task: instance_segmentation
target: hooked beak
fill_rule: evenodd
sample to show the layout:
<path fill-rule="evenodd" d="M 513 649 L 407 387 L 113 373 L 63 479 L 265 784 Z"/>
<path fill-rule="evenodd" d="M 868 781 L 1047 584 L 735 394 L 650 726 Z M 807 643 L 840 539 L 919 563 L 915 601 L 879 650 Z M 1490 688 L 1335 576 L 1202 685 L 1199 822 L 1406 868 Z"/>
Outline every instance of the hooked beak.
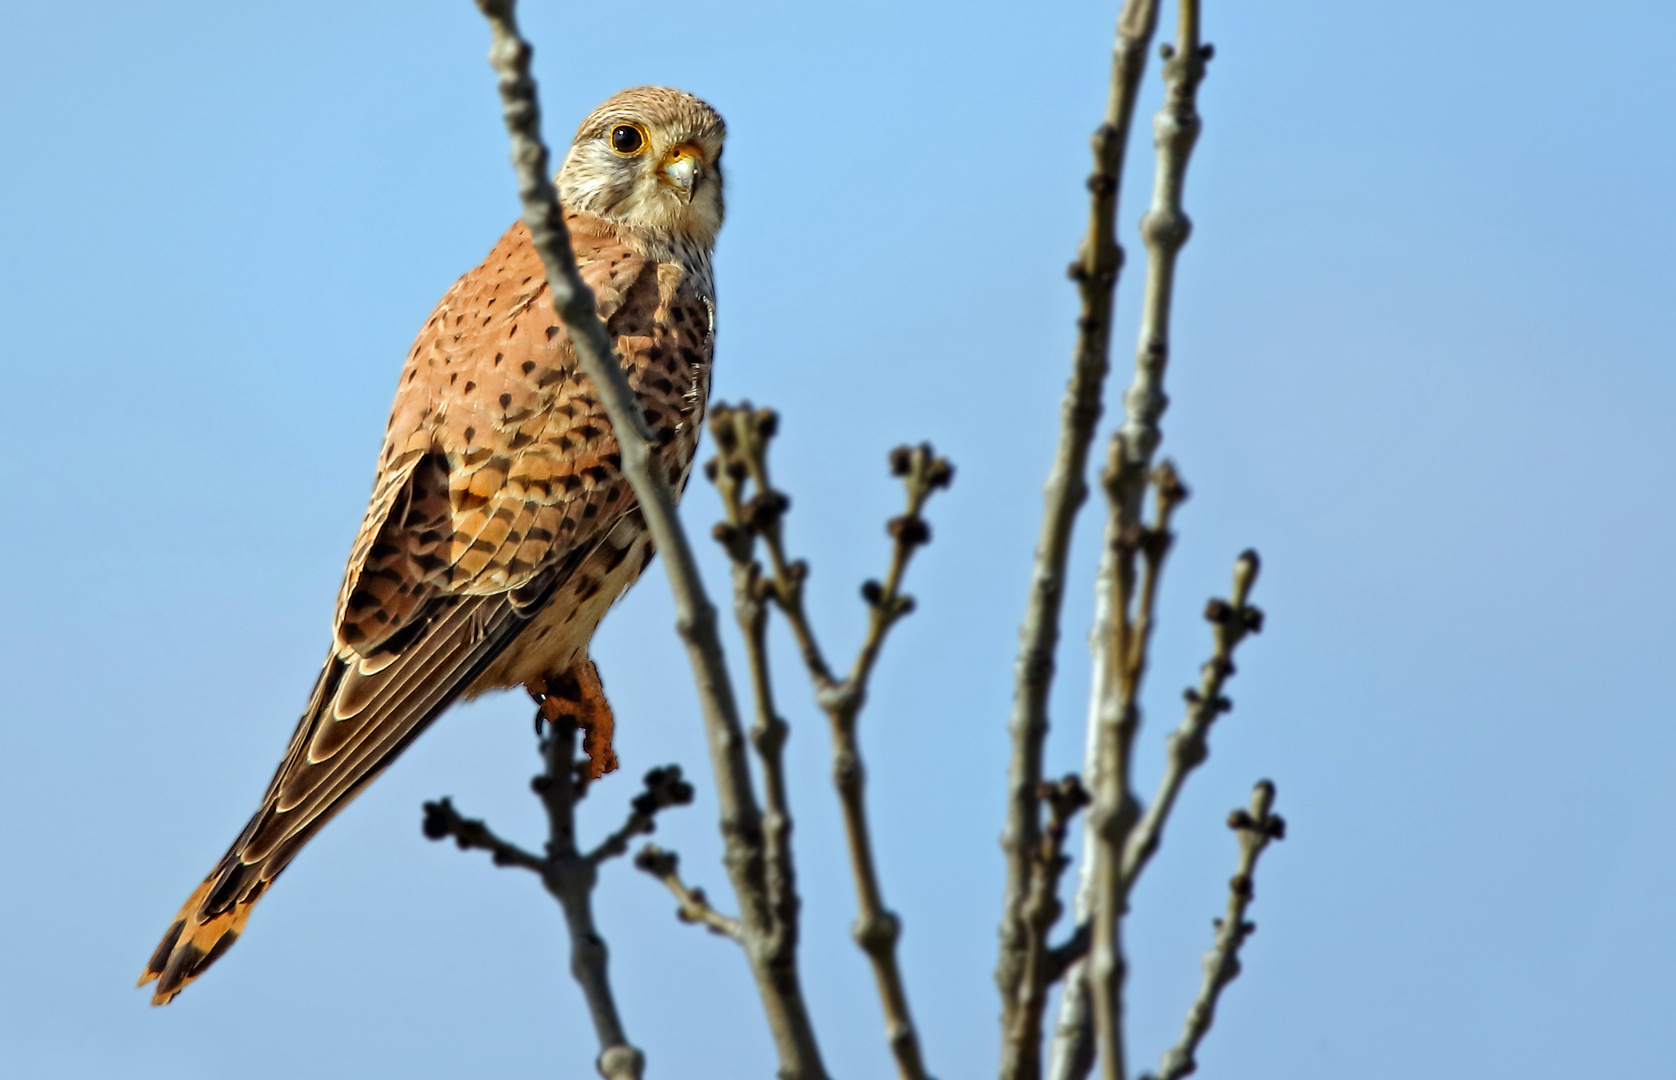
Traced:
<path fill-rule="evenodd" d="M 690 143 L 683 143 L 670 149 L 660 170 L 663 177 L 673 186 L 684 201 L 690 201 L 697 182 L 702 178 L 704 166 L 701 151 Z"/>

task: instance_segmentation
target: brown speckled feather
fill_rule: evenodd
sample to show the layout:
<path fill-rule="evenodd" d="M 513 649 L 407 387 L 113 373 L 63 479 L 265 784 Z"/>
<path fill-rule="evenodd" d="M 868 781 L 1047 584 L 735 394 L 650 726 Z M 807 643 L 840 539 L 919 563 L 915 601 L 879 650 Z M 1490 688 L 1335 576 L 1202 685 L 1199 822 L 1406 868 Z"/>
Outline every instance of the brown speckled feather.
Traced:
<path fill-rule="evenodd" d="M 236 940 L 254 903 L 305 842 L 456 698 L 544 678 L 585 659 L 588 640 L 604 612 L 643 570 L 652 552 L 606 416 L 553 313 L 542 268 L 521 222 L 509 229 L 481 265 L 460 279 L 439 303 L 411 350 L 400 379 L 369 507 L 350 557 L 336 609 L 334 645 L 295 733 L 259 809 L 230 850 L 183 908 L 140 980 L 159 980 L 153 1002 L 167 1002 Z M 582 212 L 568 213 L 574 251 L 658 444 L 656 461 L 679 486 L 692 463 L 708 387 L 714 312 L 708 245 L 642 236 L 619 222 Z"/>

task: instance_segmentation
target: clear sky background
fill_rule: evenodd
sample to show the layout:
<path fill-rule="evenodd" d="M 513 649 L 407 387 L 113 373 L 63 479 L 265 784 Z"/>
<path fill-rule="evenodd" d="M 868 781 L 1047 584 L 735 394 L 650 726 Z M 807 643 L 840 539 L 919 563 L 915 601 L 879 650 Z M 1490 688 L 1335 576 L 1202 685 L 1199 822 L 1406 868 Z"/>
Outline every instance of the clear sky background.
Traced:
<path fill-rule="evenodd" d="M 1262 551 L 1266 632 L 1246 645 L 1209 764 L 1193 779 L 1131 920 L 1133 1066 L 1149 1068 L 1179 1028 L 1236 852 L 1221 819 L 1262 775 L 1275 779 L 1291 834 L 1264 859 L 1245 966 L 1202 1053 L 1203 1075 L 1259 1078 L 1676 1075 L 1676 875 L 1668 796 L 1676 755 L 1667 672 L 1676 635 L 1676 269 L 1676 69 L 1667 58 L 1676 18 L 1659 4 L 1208 2 L 1204 133 L 1192 166 L 1165 446 L 1194 490 L 1167 579 L 1144 733 L 1144 790 L 1210 637 L 1196 613 L 1246 545 Z M 443 794 L 525 843 L 540 840 L 529 704 L 505 695 L 451 712 L 307 849 L 261 906 L 236 949 L 166 1011 L 131 986 L 171 916 L 252 811 L 315 676 L 401 358 L 434 302 L 518 213 L 480 17 L 469 3 L 11 3 L 0 30 L 0 267 L 6 506 L 0 548 L 0 1075 L 33 1078 L 590 1076 L 595 1042 L 568 972 L 560 913 L 532 878 L 421 838 L 420 802 Z M 1084 222 L 1088 135 L 1100 117 L 1115 4 L 675 4 L 526 4 L 550 140 L 619 87 L 664 81 L 710 99 L 730 122 L 715 397 L 779 407 L 778 475 L 794 497 L 789 540 L 813 565 L 810 600 L 831 652 L 852 650 L 864 623 L 855 585 L 882 570 L 899 493 L 883 467 L 892 445 L 928 437 L 960 467 L 910 584 L 921 606 L 890 643 L 863 726 L 881 863 L 931 1068 L 941 1078 L 985 1076 L 996 1062 L 994 962 L 1010 668 L 1076 314 L 1064 270 Z M 609 867 L 597 898 L 625 1019 L 657 1078 L 771 1076 L 773 1054 L 735 946 L 677 923 L 662 888 L 623 862 Z M 728 904 L 699 720 L 659 571 L 607 618 L 594 649 L 617 708 L 624 772 L 598 787 L 582 815 L 591 836 L 614 825 L 645 768 L 682 762 L 701 796 L 659 826 L 694 881 Z M 835 1076 L 889 1074 L 870 972 L 846 935 L 853 909 L 822 721 L 781 648 L 805 919 L 805 983 Z M 1095 517 L 1083 517 L 1049 752 L 1055 772 L 1080 761 Z M 1138 249 L 1121 287 L 1114 379 L 1127 383 L 1138 291 Z M 1133 153 L 1120 216 L 1130 241 L 1152 174 L 1144 142 Z M 713 491 L 696 482 L 683 511 L 700 535 L 719 514 Z M 1159 99 L 1156 63 L 1141 108 L 1142 132 Z"/>

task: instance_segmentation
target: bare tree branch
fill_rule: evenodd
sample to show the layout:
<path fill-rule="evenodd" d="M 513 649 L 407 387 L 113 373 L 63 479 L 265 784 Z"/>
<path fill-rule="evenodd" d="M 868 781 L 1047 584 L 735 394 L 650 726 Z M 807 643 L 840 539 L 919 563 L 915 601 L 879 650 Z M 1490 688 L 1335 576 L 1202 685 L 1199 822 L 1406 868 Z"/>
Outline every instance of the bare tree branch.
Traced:
<path fill-rule="evenodd" d="M 1122 873 L 1124 893 L 1128 894 L 1161 842 L 1162 831 L 1187 776 L 1208 758 L 1208 731 L 1215 718 L 1233 707 L 1230 700 L 1222 695 L 1223 685 L 1234 671 L 1233 654 L 1246 635 L 1261 632 L 1262 611 L 1247 602 L 1258 573 L 1259 561 L 1256 551 L 1248 550 L 1236 560 L 1230 601 L 1213 600 L 1205 607 L 1205 618 L 1213 625 L 1216 644 L 1212 658 L 1202 667 L 1200 687 L 1184 692 L 1188 707 L 1182 722 L 1166 741 L 1166 767 L 1155 794 L 1136 828 L 1130 834 L 1124 853 Z"/>
<path fill-rule="evenodd" d="M 1200 686 L 1185 691 L 1188 708 L 1179 726 L 1167 739 L 1165 772 L 1154 798 L 1126 838 L 1117 887 L 1118 907 L 1125 911 L 1137 881 L 1161 841 L 1162 831 L 1187 776 L 1208 757 L 1208 731 L 1215 718 L 1232 708 L 1222 691 L 1228 678 L 1234 673 L 1233 654 L 1243 638 L 1262 629 L 1262 612 L 1248 601 L 1260 565 L 1255 551 L 1246 551 L 1235 562 L 1231 600 L 1212 599 L 1205 608 L 1205 618 L 1212 624 L 1215 643 L 1211 658 L 1201 668 Z M 1091 994 L 1082 960 L 1092 942 L 1094 921 L 1087 913 L 1092 910 L 1095 878 L 1088 872 L 1078 899 L 1083 919 L 1075 935 L 1051 954 L 1050 963 L 1069 965 L 1064 1002 L 1055 1035 L 1050 1076 L 1056 1079 L 1086 1075 L 1092 1064 L 1089 1046 L 1092 1036 Z M 1180 487 L 1171 470 L 1158 484 L 1160 521 L 1168 521 L 1166 494 L 1171 486 Z M 1153 529 L 1154 537 L 1163 532 L 1164 539 L 1152 541 L 1159 560 L 1168 545 L 1167 529 Z M 1082 1073 L 1074 1069 L 1080 1060 Z"/>
<path fill-rule="evenodd" d="M 1249 812 L 1240 808 L 1232 812 L 1227 823 L 1239 835 L 1240 855 L 1235 875 L 1230 880 L 1226 915 L 1216 922 L 1216 935 L 1212 948 L 1205 954 L 1202 964 L 1204 975 L 1199 993 L 1190 1006 L 1180 1040 L 1163 1055 L 1159 1073 L 1144 1080 L 1178 1080 L 1196 1071 L 1196 1049 L 1211 1026 L 1221 991 L 1240 974 L 1239 952 L 1246 938 L 1256 931 L 1255 923 L 1245 921 L 1245 914 L 1254 897 L 1256 862 L 1271 841 L 1285 838 L 1285 819 L 1271 812 L 1276 792 L 1273 783 L 1263 779 L 1253 789 Z"/>
<path fill-rule="evenodd" d="M 1200 127 L 1195 97 L 1210 50 L 1200 45 L 1198 0 L 1179 0 L 1176 47 L 1164 46 L 1166 99 L 1153 124 L 1157 163 L 1151 206 L 1140 224 L 1148 255 L 1135 378 L 1124 399 L 1125 419 L 1113 440 L 1106 482 L 1112 505 L 1099 578 L 1101 621 L 1094 638 L 1096 695 L 1091 710 L 1089 783 L 1095 795 L 1084 881 L 1089 896 L 1078 900 L 1093 922 L 1088 970 L 1069 973 L 1055 1045 L 1054 1078 L 1084 1075 L 1092 1056 L 1075 1042 L 1088 1029 L 1078 1011 L 1090 1011 L 1098 1038 L 1103 1080 L 1121 1080 L 1125 1074 L 1122 1022 L 1122 988 L 1125 976 L 1119 923 L 1128 906 L 1123 867 L 1125 847 L 1139 812 L 1128 780 L 1131 745 L 1140 720 L 1138 699 L 1147 664 L 1154 592 L 1168 543 L 1166 483 L 1175 481 L 1171 470 L 1154 477 L 1151 462 L 1161 436 L 1158 422 L 1167 404 L 1162 382 L 1169 355 L 1169 325 L 1176 259 L 1191 229 L 1181 202 L 1187 164 Z M 1160 522 L 1149 530 L 1141 519 L 1145 492 L 1155 478 L 1160 486 Z M 1145 561 L 1137 574 L 1136 555 Z"/>
<path fill-rule="evenodd" d="M 702 925 L 712 932 L 744 945 L 747 941 L 745 929 L 739 920 L 719 913 L 710 904 L 702 889 L 687 886 L 679 876 L 677 855 L 649 843 L 635 856 L 636 867 L 663 882 L 678 901 L 677 917 L 682 921 Z"/>
<path fill-rule="evenodd" d="M 578 273 L 542 138 L 535 86 L 529 74 L 530 46 L 519 36 L 514 17 L 514 0 L 476 0 L 492 29 L 490 60 L 497 73 L 525 221 L 545 271 L 554 308 L 573 345 L 582 372 L 594 383 L 620 445 L 622 470 L 633 489 L 667 573 L 675 606 L 677 630 L 686 645 L 706 726 L 717 790 L 727 869 L 742 910 L 741 921 L 753 946 L 744 950 L 755 978 L 786 1080 L 824 1080 L 826 1075 L 803 996 L 794 953 L 754 947 L 773 933 L 775 920 L 767 896 L 762 815 L 755 797 L 745 753 L 745 738 L 717 630 L 715 609 L 706 595 L 688 539 L 674 511 L 675 494 L 651 469 L 653 443 L 608 336 L 595 312 L 593 296 Z"/>
<path fill-rule="evenodd" d="M 885 906 L 873 853 L 864 795 L 865 774 L 856 731 L 870 676 L 890 627 L 913 609 L 913 601 L 900 590 L 912 552 L 930 540 L 930 530 L 920 513 L 932 493 L 952 482 L 953 468 L 927 445 L 897 448 L 891 455 L 891 471 L 905 481 L 907 512 L 888 523 L 894 543 L 891 563 L 884 582 L 867 581 L 861 591 L 871 610 L 868 632 L 846 679 L 835 679 L 821 651 L 803 603 L 804 563 L 787 560 L 781 522 L 790 500 L 771 485 L 766 452 L 778 424 L 771 410 L 753 410 L 747 403 L 736 410 L 718 405 L 712 412 L 711 426 L 722 456 L 707 467 L 723 498 L 729 518 L 715 533 L 733 560 L 738 611 L 758 678 L 759 731 L 774 731 L 766 658 L 764 599 L 773 599 L 785 613 L 815 685 L 816 700 L 828 717 L 834 741 L 834 778 L 843 811 L 859 908 L 852 935 L 871 961 L 886 1020 L 887 1036 L 902 1080 L 927 1080 L 896 951 L 901 929 L 899 918 Z M 759 536 L 768 552 L 773 577 L 765 578 L 753 550 Z M 756 494 L 745 499 L 746 482 L 754 484 Z"/>
<path fill-rule="evenodd" d="M 577 760 L 577 728 L 572 718 L 559 716 L 547 701 L 539 713 L 551 722 L 541 745 L 545 769 L 531 783 L 549 815 L 549 840 L 542 858 L 496 836 L 482 821 L 462 817 L 447 798 L 424 804 L 423 833 L 432 840 L 452 837 L 460 848 L 488 850 L 496 865 L 521 867 L 536 872 L 564 912 L 571 943 L 571 971 L 584 993 L 602 1050 L 595 1066 L 607 1080 L 639 1080 L 644 1070 L 644 1055 L 627 1040 L 609 983 L 607 946 L 594 925 L 591 902 L 599 864 L 626 849 L 628 838 L 655 830 L 655 815 L 666 807 L 690 803 L 693 793 L 676 765 L 653 770 L 645 776 L 645 790 L 634 799 L 627 823 L 586 856 L 578 851 L 574 834 L 574 806 L 586 793 L 586 759 Z"/>
<path fill-rule="evenodd" d="M 1102 390 L 1108 367 L 1113 295 L 1124 257 L 1113 227 L 1139 82 L 1156 21 L 1157 0 L 1125 0 L 1118 21 L 1108 99 L 1103 122 L 1093 137 L 1094 171 L 1087 182 L 1092 195 L 1088 231 L 1069 273 L 1078 286 L 1082 304 L 1072 372 L 1063 401 L 1059 440 L 1044 491 L 1044 511 L 1015 666 L 1016 687 L 1009 725 L 1012 746 L 1007 779 L 1007 811 L 1002 840 L 1007 866 L 996 980 L 1001 994 L 1003 1039 L 1001 1076 L 1007 1080 L 1023 1080 L 1038 1071 L 1039 1037 L 1017 1024 L 1021 981 L 1025 980 L 1030 928 L 1022 912 L 1035 869 L 1040 837 L 1038 790 L 1064 588 L 1064 572 L 1076 516 L 1087 496 L 1086 470 L 1089 447 L 1102 411 Z"/>

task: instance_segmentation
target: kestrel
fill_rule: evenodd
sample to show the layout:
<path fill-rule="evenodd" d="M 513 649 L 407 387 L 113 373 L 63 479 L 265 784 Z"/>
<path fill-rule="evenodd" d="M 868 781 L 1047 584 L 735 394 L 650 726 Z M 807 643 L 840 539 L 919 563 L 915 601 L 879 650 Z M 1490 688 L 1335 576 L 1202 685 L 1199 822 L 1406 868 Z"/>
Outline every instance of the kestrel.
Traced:
<path fill-rule="evenodd" d="M 602 698 L 587 646 L 603 614 L 639 576 L 653 555 L 648 530 L 624 475 L 613 429 L 552 308 L 541 263 L 522 222 L 509 228 L 485 260 L 448 290 L 419 334 L 400 377 L 371 499 L 337 599 L 333 645 L 303 715 L 258 810 L 164 935 L 139 982 L 157 981 L 153 1004 L 166 1004 L 237 940 L 255 903 L 306 842 L 455 700 L 522 684 L 540 701 L 553 686 Z M 723 216 L 721 157 L 726 125 L 708 103 L 672 88 L 640 87 L 610 97 L 581 124 L 556 179 L 577 262 L 656 441 L 655 468 L 678 491 L 690 472 L 708 392 L 715 314 L 711 253 Z M 607 736 L 591 740 L 593 770 L 614 768 Z"/>

